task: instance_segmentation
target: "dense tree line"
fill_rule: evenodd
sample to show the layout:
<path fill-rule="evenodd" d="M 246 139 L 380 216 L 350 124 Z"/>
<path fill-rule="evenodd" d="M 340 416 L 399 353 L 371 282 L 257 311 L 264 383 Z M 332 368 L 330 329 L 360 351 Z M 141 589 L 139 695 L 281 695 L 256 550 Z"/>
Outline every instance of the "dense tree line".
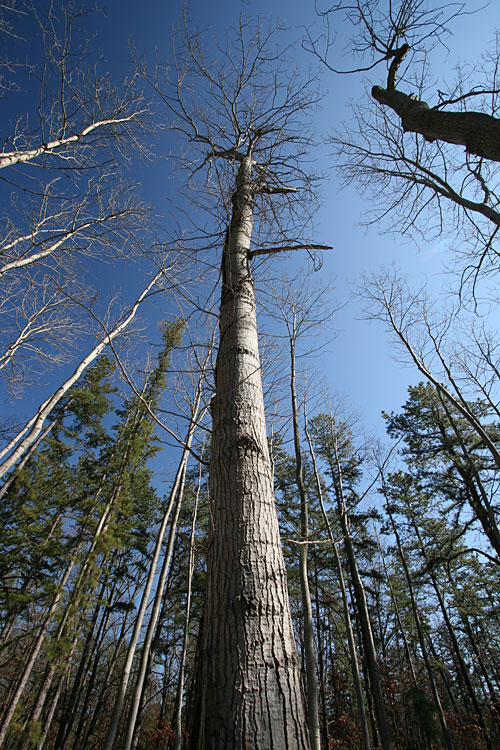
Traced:
<path fill-rule="evenodd" d="M 387 415 L 388 432 L 404 442 L 399 469 L 380 468 L 368 504 L 363 496 L 368 452 L 347 421 L 335 412 L 315 414 L 301 430 L 303 478 L 308 500 L 308 528 L 304 537 L 294 449 L 277 438 L 273 450 L 275 485 L 299 658 L 305 677 L 307 633 L 304 626 L 300 568 L 301 550 L 307 547 L 310 597 L 317 671 L 320 746 L 355 748 L 363 743 L 361 715 L 366 723 L 366 746 L 376 747 L 386 733 L 395 748 L 495 747 L 499 740 L 499 619 L 498 556 L 471 501 L 471 487 L 461 476 L 463 466 L 452 450 L 471 435 L 459 415 L 445 414 L 436 389 L 423 383 L 411 389 L 402 413 Z M 116 411 L 110 380 L 112 364 L 104 357 L 72 394 L 49 436 L 14 479 L 4 498 L 2 546 L 2 599 L 1 668 L 6 747 L 102 747 L 125 664 L 139 596 L 146 579 L 163 504 L 145 462 L 157 449 L 151 420 L 135 398 Z M 149 651 L 133 741 L 134 747 L 174 747 L 177 709 L 186 701 L 180 732 L 186 734 L 197 668 L 197 637 L 202 619 L 209 519 L 206 470 L 193 460 L 182 487 L 182 504 L 169 520 L 174 539 L 160 609 Z M 117 747 L 123 742 L 150 611 L 146 612 L 116 734 Z M 497 471 L 477 453 L 474 480 L 491 493 Z M 166 374 L 160 362 L 144 389 L 150 399 Z M 102 423 L 109 411 L 115 412 L 113 428 Z"/>

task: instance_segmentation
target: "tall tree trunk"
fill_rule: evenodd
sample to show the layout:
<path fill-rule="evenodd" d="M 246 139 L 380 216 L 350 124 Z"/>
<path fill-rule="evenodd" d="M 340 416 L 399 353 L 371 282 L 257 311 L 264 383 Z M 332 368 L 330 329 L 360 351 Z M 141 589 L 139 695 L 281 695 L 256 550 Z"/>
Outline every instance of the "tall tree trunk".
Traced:
<path fill-rule="evenodd" d="M 443 618 L 449 635 L 465 688 L 465 692 L 469 699 L 477 716 L 480 725 L 484 733 L 484 737 L 487 747 L 491 750 L 492 746 L 485 721 L 483 713 L 470 678 L 469 671 L 462 655 L 462 651 L 457 639 L 453 626 L 450 620 L 443 596 L 436 577 L 429 562 L 424 541 L 421 536 L 420 531 L 413 517 L 411 521 L 416 537 L 418 540 L 423 559 L 428 567 L 429 576 L 436 595 Z"/>
<path fill-rule="evenodd" d="M 177 507 L 180 507 L 179 499 L 181 492 L 180 487 L 183 483 L 188 456 L 188 446 L 183 451 L 169 499 L 156 540 L 145 589 L 142 594 L 141 601 L 135 620 L 133 632 L 129 644 L 120 682 L 107 732 L 104 750 L 112 750 L 120 719 L 138 641 L 151 591 L 155 578 L 163 544 L 164 537 L 172 510 L 177 502 Z M 192 439 L 188 437 L 189 446 Z M 190 432 L 192 438 L 192 430 L 190 424 Z"/>
<path fill-rule="evenodd" d="M 233 212 L 223 252 L 219 348 L 216 367 L 216 392 L 211 404 L 213 424 L 210 476 L 211 527 L 207 560 L 207 586 L 191 746 L 203 750 L 270 748 L 274 750 L 303 750 L 308 747 L 307 727 L 301 693 L 299 669 L 289 607 L 285 567 L 281 547 L 266 432 L 256 319 L 255 292 L 249 266 L 253 197 L 252 158 L 248 155 L 241 158 L 233 201 Z"/>
<path fill-rule="evenodd" d="M 468 491 L 469 502 L 493 548 L 500 558 L 500 531 L 497 521 L 496 513 L 489 500 L 480 475 L 476 462 L 468 449 L 466 442 L 450 410 L 446 400 L 438 390 L 439 400 L 445 411 L 466 463 L 467 469 L 462 466 L 460 461 L 455 458 L 455 452 L 451 447 L 449 450 L 458 471 Z M 446 439 L 446 435 L 442 431 L 443 443 Z"/>
<path fill-rule="evenodd" d="M 321 698 L 321 708 L 322 740 L 324 747 L 329 747 L 329 742 L 328 722 L 326 710 L 325 669 L 324 657 L 322 647 L 322 625 L 320 607 L 317 564 L 315 562 L 315 606 L 316 628 L 318 647 L 318 665 L 319 687 Z"/>
<path fill-rule="evenodd" d="M 464 629 L 476 658 L 479 667 L 483 682 L 486 687 L 486 702 L 490 704 L 490 708 L 492 716 L 492 722 L 493 730 L 498 738 L 500 735 L 500 699 L 491 678 L 491 674 L 485 663 L 478 643 L 472 629 L 468 615 L 459 609 L 459 613 Z M 448 570 L 449 579 L 452 584 L 451 577 Z"/>
<path fill-rule="evenodd" d="M 389 505 L 386 505 L 386 510 L 389 517 L 395 538 L 404 572 L 408 587 L 413 615 L 416 627 L 420 645 L 430 684 L 433 697 L 435 703 L 443 733 L 444 741 L 448 750 L 454 750 L 454 746 L 440 699 L 426 644 L 425 637 L 419 614 L 412 581 L 404 552 L 401 543 L 399 533 L 392 514 L 389 509 Z"/>
<path fill-rule="evenodd" d="M 127 613 L 123 619 L 119 633 L 112 637 L 113 649 L 112 655 L 106 659 L 106 679 L 102 681 L 100 689 L 95 697 L 93 710 L 89 721 L 87 721 L 88 715 L 82 713 L 76 730 L 72 748 L 76 750 L 83 750 L 90 744 L 99 720 L 104 724 L 108 718 L 107 708 L 111 703 L 112 686 L 114 682 L 114 676 L 121 664 L 121 654 L 126 651 L 126 637 L 130 627 L 129 618 L 133 617 L 133 613 Z M 112 628 L 112 616 L 109 612 L 101 641 L 101 646 L 95 657 L 89 686 L 85 702 L 89 703 L 91 689 L 95 684 L 99 684 L 99 667 L 106 648 L 105 641 Z M 140 587 L 136 588 L 133 600 L 139 593 Z M 119 682 L 119 675 L 115 681 Z"/>
<path fill-rule="evenodd" d="M 334 458 L 336 469 L 334 476 L 335 491 L 339 517 L 353 590 L 363 643 L 363 649 L 365 654 L 375 711 L 381 739 L 383 750 L 391 750 L 392 744 L 390 730 L 386 712 L 380 677 L 380 672 L 364 585 L 360 576 L 350 530 L 350 526 L 343 488 L 342 470 L 335 441 L 334 442 Z"/>
<path fill-rule="evenodd" d="M 63 687 L 65 676 L 63 673 L 59 678 L 56 690 L 51 702 L 50 707 L 44 722 L 43 723 L 43 730 L 39 741 L 38 742 L 36 750 L 42 750 L 48 737 L 50 729 Z"/>
<path fill-rule="evenodd" d="M 296 464 L 296 480 L 300 501 L 300 530 L 302 543 L 300 547 L 299 575 L 301 588 L 302 610 L 307 702 L 307 717 L 311 750 L 320 750 L 321 744 L 318 705 L 319 693 L 318 689 L 315 642 L 313 624 L 311 599 L 308 572 L 308 548 L 307 544 L 309 532 L 308 512 L 308 501 L 305 483 L 300 438 L 296 388 L 295 328 L 294 324 L 290 339 L 290 349 L 291 369 L 290 382 L 294 444 Z"/>
<path fill-rule="evenodd" d="M 49 692 L 53 681 L 57 674 L 57 666 L 53 664 L 47 667 L 43 682 L 39 691 L 36 702 L 33 708 L 29 721 L 35 723 L 39 721 L 43 711 L 48 701 Z M 64 682 L 71 671 L 71 665 L 74 652 L 78 643 L 78 635 L 76 634 L 73 638 L 69 652 L 65 655 L 67 660 L 62 668 L 60 666 L 61 677 Z M 43 722 L 45 733 L 50 729 L 50 725 L 55 711 L 55 705 L 52 711 L 52 703 L 48 714 Z M 56 701 L 56 706 L 60 696 L 60 691 L 61 681 L 58 681 L 57 688 L 53 697 Z M 25 721 L 24 730 L 26 730 L 29 722 Z"/>
<path fill-rule="evenodd" d="M 92 634 L 93 640 L 92 652 L 89 659 L 86 676 L 88 680 L 84 687 L 85 688 L 84 695 L 78 700 L 78 712 L 75 709 L 75 716 L 79 713 L 78 723 L 74 734 L 73 747 L 77 747 L 79 738 L 81 734 L 86 720 L 90 712 L 90 706 L 91 696 L 94 696 L 94 688 L 97 678 L 98 667 L 105 645 L 105 641 L 112 615 L 111 605 L 116 600 L 114 599 L 117 586 L 115 581 L 108 596 L 108 602 L 109 606 L 103 607 L 101 619 L 97 627 Z M 64 745 L 58 748 L 57 740 L 53 750 L 62 750 L 63 747 L 69 747 L 67 734 L 64 739 Z M 111 677 L 109 670 L 106 676 Z M 119 633 L 116 639 L 120 640 Z"/>
<path fill-rule="evenodd" d="M 148 702 L 148 690 L 153 679 L 153 668 L 158 651 L 161 645 L 162 638 L 168 637 L 165 625 L 174 576 L 176 564 L 177 536 L 176 537 L 167 578 L 163 593 L 161 607 L 157 620 L 155 630 L 148 653 L 135 722 L 133 730 L 133 737 L 131 746 L 132 750 L 136 749 L 141 739 L 141 728 Z M 161 721 L 166 713 L 170 713 L 171 707 L 170 693 L 167 689 L 172 681 L 173 661 L 177 670 L 177 653 L 175 649 L 170 655 L 168 662 L 168 667 L 163 666 L 164 678 L 164 684 L 162 688 L 162 702 L 160 708 L 160 713 L 156 722 L 158 729 L 162 726 Z M 160 746 L 159 750 L 163 750 L 163 743 L 161 732 L 157 732 L 157 739 L 156 744 Z"/>
<path fill-rule="evenodd" d="M 189 635 L 190 611 L 191 601 L 192 583 L 194 568 L 195 536 L 197 511 L 201 484 L 201 463 L 199 469 L 198 485 L 192 517 L 192 521 L 189 548 L 188 574 L 186 602 L 186 610 L 184 628 L 182 649 L 179 667 L 176 701 L 174 716 L 175 739 L 173 745 L 173 750 L 181 750 L 183 737 L 182 726 L 182 710 L 184 689 L 185 669 Z"/>
<path fill-rule="evenodd" d="M 42 626 L 34 643 L 29 656 L 19 680 L 13 696 L 7 709 L 0 727 L 0 748 L 3 744 L 5 739 L 10 725 L 36 662 L 39 654 L 48 632 L 59 603 L 76 561 L 74 557 L 68 564 L 60 582 L 59 583 L 58 590 L 53 599 Z"/>
<path fill-rule="evenodd" d="M 403 640 L 404 651 L 414 686 L 418 688 L 418 683 L 407 637 L 401 618 L 397 601 L 391 582 L 385 559 L 385 555 L 382 548 L 377 528 L 374 523 L 374 528 L 377 540 L 377 543 L 383 566 L 385 578 L 391 597 L 394 609 L 396 619 L 401 636 Z"/>
<path fill-rule="evenodd" d="M 122 746 L 123 750 L 130 750 L 133 741 L 141 700 L 144 685 L 147 678 L 150 651 L 163 600 L 163 594 L 171 563 L 176 535 L 179 516 L 183 500 L 185 478 L 188 454 L 185 449 L 185 459 L 180 476 L 180 483 L 177 488 L 174 515 L 171 522 L 167 546 L 159 576 L 155 594 L 150 618 L 142 647 L 137 677 L 132 694 L 131 704 L 126 726 L 125 736 Z"/>
<path fill-rule="evenodd" d="M 92 645 L 95 640 L 98 619 L 101 612 L 107 585 L 107 581 L 103 581 L 97 599 L 93 614 L 88 627 L 84 643 L 82 647 L 79 663 L 73 682 L 71 690 L 67 694 L 62 707 L 58 730 L 54 744 L 54 750 L 62 750 L 76 718 L 77 712 L 81 705 L 81 693 L 84 687 L 84 682 L 87 674 L 89 661 L 92 659 Z"/>
<path fill-rule="evenodd" d="M 337 546 L 326 510 L 323 497 L 323 493 L 317 465 L 315 452 L 307 425 L 307 414 L 304 406 L 304 427 L 312 461 L 317 491 L 321 510 L 333 551 L 341 593 L 351 666 L 356 695 L 358 711 L 362 737 L 362 750 L 370 750 L 370 740 L 366 715 L 362 683 L 354 634 L 349 608 L 349 604 L 341 561 L 338 553 Z"/>

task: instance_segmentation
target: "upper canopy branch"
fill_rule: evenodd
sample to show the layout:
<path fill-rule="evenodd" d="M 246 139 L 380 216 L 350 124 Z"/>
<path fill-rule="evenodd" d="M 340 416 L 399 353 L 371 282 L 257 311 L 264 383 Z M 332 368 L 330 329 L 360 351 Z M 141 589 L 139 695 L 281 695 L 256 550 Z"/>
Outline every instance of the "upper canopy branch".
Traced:
<path fill-rule="evenodd" d="M 355 29 L 349 45 L 355 56 L 367 59 L 368 65 L 362 64 L 353 70 L 368 70 L 383 61 L 390 62 L 385 88 L 378 85 L 372 87 L 372 96 L 378 103 L 391 108 L 399 117 L 404 130 L 422 135 L 428 141 L 439 141 L 464 146 L 467 152 L 492 161 L 500 161 L 500 121 L 493 115 L 482 111 L 466 112 L 445 112 L 442 108 L 447 103 L 463 103 L 471 94 L 461 92 L 461 96 L 442 101 L 435 107 L 396 88 L 396 77 L 403 61 L 411 51 L 413 66 L 424 66 L 429 52 L 437 44 L 444 45 L 449 23 L 458 17 L 467 14 L 465 2 L 446 2 L 436 5 L 420 0 L 338 0 L 325 11 L 317 10 L 324 23 L 324 33 L 314 38 L 308 29 L 306 46 L 332 70 L 344 73 L 326 59 L 334 48 L 335 34 L 329 17 L 340 12 Z M 485 87 L 484 91 L 497 92 L 497 85 Z M 321 43 L 325 52 L 319 52 Z"/>
<path fill-rule="evenodd" d="M 410 49 L 409 45 L 406 43 L 399 48 L 387 54 L 387 59 L 393 59 L 389 69 L 387 83 L 387 90 L 394 90 L 395 86 L 396 74 L 401 63 L 408 53 Z"/>
<path fill-rule="evenodd" d="M 385 89 L 379 86 L 374 86 L 371 93 L 374 99 L 381 104 L 388 106 L 399 116 L 404 130 L 421 134 L 427 140 L 431 142 L 437 140 L 464 146 L 468 152 L 493 161 L 500 161 L 500 120 L 490 115 L 480 112 L 447 112 L 430 108 L 425 101 L 419 100 L 396 89 Z"/>
<path fill-rule="evenodd" d="M 34 148 L 30 148 L 13 151 L 4 151 L 0 153 L 0 169 L 3 168 L 30 161 L 39 156 L 59 152 L 89 136 L 99 130 L 105 131 L 109 133 L 111 129 L 127 124 L 136 122 L 139 118 L 147 114 L 148 109 L 141 109 L 122 117 L 112 117 L 90 123 L 79 132 L 63 138 L 55 139 Z"/>

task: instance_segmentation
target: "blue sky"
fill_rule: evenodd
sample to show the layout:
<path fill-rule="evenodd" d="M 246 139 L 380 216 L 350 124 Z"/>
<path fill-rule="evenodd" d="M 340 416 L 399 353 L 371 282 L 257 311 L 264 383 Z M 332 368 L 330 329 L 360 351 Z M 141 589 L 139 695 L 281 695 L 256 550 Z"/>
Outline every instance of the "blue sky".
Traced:
<path fill-rule="evenodd" d="M 359 224 L 368 206 L 352 187 L 343 190 L 333 169 L 323 188 L 323 198 L 316 225 L 316 239 L 333 245 L 334 250 L 324 255 L 323 276 L 333 276 L 338 302 L 345 303 L 362 273 L 368 274 L 394 262 L 419 286 L 427 279 L 436 291 L 450 283 L 442 270 L 447 255 L 446 238 L 416 245 L 403 238 L 381 233 L 377 226 L 365 231 Z M 360 411 L 361 420 L 368 430 L 381 433 L 383 426 L 380 411 L 396 409 L 405 401 L 407 385 L 421 379 L 414 370 L 394 361 L 393 346 L 380 324 L 363 321 L 358 301 L 353 300 L 336 315 L 334 325 L 338 333 L 315 363 L 334 391 L 343 393 L 352 406 Z M 171 28 L 182 16 L 182 3 L 146 2 L 142 15 L 138 16 L 136 2 L 128 0 L 119 4 L 109 4 L 106 21 L 112 46 L 106 51 L 115 66 L 117 60 L 127 61 L 128 37 L 132 36 L 137 49 L 146 55 L 156 48 L 161 58 L 163 48 L 168 53 Z M 457 20 L 453 26 L 454 36 L 448 40 L 449 51 L 442 49 L 437 52 L 433 73 L 451 71 L 458 60 L 474 60 L 488 45 L 499 14 L 492 3 L 486 10 Z M 317 121 L 319 139 L 324 139 L 339 122 L 349 120 L 348 100 L 364 97 L 364 84 L 383 82 L 383 69 L 376 69 L 367 79 L 363 75 L 339 76 L 324 71 L 321 86 L 326 96 Z M 248 16 L 260 15 L 282 21 L 289 27 L 291 35 L 301 39 L 304 27 L 315 23 L 314 4 L 295 0 L 250 1 L 244 4 Z M 215 0 L 194 0 L 187 4 L 191 18 L 202 27 L 211 27 L 215 36 L 226 26 L 237 22 L 240 8 L 238 3 Z M 307 54 L 299 51 L 300 61 L 306 66 L 315 64 Z M 338 42 L 341 47 L 347 39 L 347 29 L 339 28 Z M 318 151 L 320 159 L 329 160 L 328 147 L 324 146 Z M 468 3 L 468 9 L 478 8 L 478 3 Z"/>
<path fill-rule="evenodd" d="M 330 131 L 342 121 L 349 121 L 348 101 L 365 97 L 364 85 L 383 82 L 384 71 L 377 69 L 365 80 L 362 75 L 338 76 L 325 71 L 322 75 L 323 104 L 317 118 L 317 128 L 320 145 L 317 152 L 318 163 L 327 168 L 328 176 L 322 191 L 322 203 L 315 225 L 315 240 L 333 245 L 334 250 L 324 255 L 323 278 L 333 277 L 337 302 L 345 305 L 335 318 L 334 325 L 338 333 L 315 362 L 321 375 L 328 380 L 332 391 L 344 394 L 351 406 L 359 410 L 362 422 L 367 430 L 384 433 L 380 411 L 397 410 L 405 400 L 407 385 L 419 381 L 418 374 L 394 361 L 392 345 L 380 325 L 362 320 L 358 301 L 349 301 L 352 285 L 362 276 L 394 262 L 420 286 L 426 278 L 437 292 L 449 282 L 443 274 L 443 266 L 448 254 L 446 240 L 423 243 L 418 247 L 402 238 L 382 234 L 375 226 L 366 231 L 358 225 L 368 207 L 353 187 L 342 189 L 325 141 Z M 96 37 L 95 44 L 102 56 L 102 65 L 118 79 L 130 62 L 129 43 L 133 43 L 139 55 L 149 59 L 167 59 L 170 51 L 172 27 L 182 20 L 183 3 L 155 0 L 145 0 L 139 7 L 136 0 L 102 3 L 104 13 L 95 20 Z M 441 50 L 433 62 L 433 73 L 438 77 L 441 70 L 451 70 L 458 59 L 474 59 L 488 44 L 499 15 L 492 3 L 486 10 L 459 20 L 452 26 L 456 35 L 449 40 L 449 52 Z M 247 16 L 258 15 L 286 23 L 291 38 L 302 39 L 304 27 L 315 23 L 314 4 L 295 0 L 250 0 L 244 5 Z M 191 19 L 202 28 L 212 28 L 214 36 L 238 21 L 240 7 L 238 3 L 218 0 L 193 0 L 187 4 Z M 166 212 L 172 189 L 166 161 L 159 161 L 146 167 L 139 165 L 132 175 L 142 184 L 147 200 L 156 202 L 161 212 Z M 299 48 L 296 62 L 305 67 L 316 65 L 312 57 Z M 338 41 L 341 47 L 348 30 L 339 27 Z M 112 283 L 120 286 L 121 276 L 115 276 Z M 165 140 L 159 147 L 169 148 L 169 141 Z M 289 276 L 298 269 L 285 269 Z M 276 271 L 281 261 L 276 259 Z"/>

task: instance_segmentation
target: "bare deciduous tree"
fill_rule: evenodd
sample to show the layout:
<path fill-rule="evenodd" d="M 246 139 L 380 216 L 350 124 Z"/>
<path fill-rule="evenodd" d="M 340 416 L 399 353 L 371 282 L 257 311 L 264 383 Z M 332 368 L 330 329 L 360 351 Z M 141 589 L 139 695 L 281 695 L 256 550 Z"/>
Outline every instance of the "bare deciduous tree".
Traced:
<path fill-rule="evenodd" d="M 479 445 L 489 456 L 497 472 L 500 466 L 496 424 L 486 421 L 480 409 L 474 409 L 474 401 L 479 398 L 490 414 L 497 418 L 500 414 L 498 394 L 498 363 L 490 338 L 484 330 L 477 330 L 473 321 L 468 321 L 469 331 L 461 330 L 461 344 L 452 343 L 457 333 L 453 329 L 454 317 L 447 311 L 433 309 L 424 292 L 412 293 L 407 283 L 394 273 L 384 272 L 366 281 L 363 294 L 367 303 L 368 318 L 382 321 L 394 336 L 404 353 L 403 360 L 412 362 L 423 376 L 435 387 L 460 447 L 459 453 L 472 473 L 478 489 L 473 492 L 472 512 L 479 520 L 493 548 L 498 553 L 500 549 L 500 535 L 494 498 L 489 498 L 479 477 L 477 467 L 463 439 L 456 427 L 452 413 L 463 418 L 476 435 Z M 467 339 L 472 343 L 470 352 Z"/>
<path fill-rule="evenodd" d="M 87 367 L 92 364 L 103 351 L 109 345 L 121 334 L 125 331 L 136 315 L 140 305 L 151 292 L 165 271 L 161 269 L 147 285 L 128 312 L 120 317 L 109 330 L 105 330 L 98 342 L 87 355 L 83 358 L 70 376 L 62 382 L 56 390 L 41 404 L 33 415 L 9 442 L 0 451 L 0 478 L 10 471 L 30 448 L 45 427 L 47 419 L 52 411 L 67 392 L 78 380 Z"/>
<path fill-rule="evenodd" d="M 311 750 L 320 750 L 321 740 L 319 713 L 319 690 L 317 673 L 316 647 L 314 634 L 308 563 L 309 511 L 308 491 L 306 485 L 299 419 L 300 407 L 297 384 L 297 368 L 298 350 L 302 337 L 320 327 L 324 330 L 325 325 L 333 315 L 334 311 L 331 306 L 325 311 L 326 286 L 314 288 L 304 280 L 304 274 L 300 274 L 300 286 L 286 281 L 282 290 L 271 289 L 275 305 L 279 311 L 276 315 L 282 318 L 288 340 L 290 364 L 290 394 L 293 438 L 295 459 L 295 476 L 300 503 L 300 519 L 299 574 L 301 589 L 303 632 L 303 646 L 305 657 L 307 712 Z"/>
<path fill-rule="evenodd" d="M 351 3 L 337 2 L 322 14 L 325 25 L 325 33 L 315 36 L 310 32 L 306 45 L 336 73 L 370 71 L 382 66 L 387 70 L 385 84 L 372 86 L 371 96 L 353 104 L 354 123 L 334 134 L 332 138 L 341 173 L 347 181 L 358 182 L 371 199 L 370 220 L 384 220 L 393 230 L 428 240 L 444 231 L 455 232 L 454 252 L 462 282 L 471 282 L 473 296 L 478 276 L 498 271 L 497 233 L 500 226 L 498 172 L 500 123 L 498 116 L 500 90 L 498 86 L 499 46 L 496 38 L 478 65 L 464 65 L 456 70 L 452 80 L 432 80 L 432 50 L 448 42 L 453 20 L 469 11 L 463 2 L 445 3 L 439 5 L 415 0 L 394 3 L 367 0 Z M 349 70 L 341 70 L 330 60 L 329 53 L 335 54 L 333 23 L 338 14 L 346 14 L 354 29 L 349 51 L 360 62 Z"/>
<path fill-rule="evenodd" d="M 242 24 L 228 34 L 225 48 L 207 47 L 199 34 L 186 33 L 176 58 L 176 79 L 169 83 L 162 68 L 148 78 L 174 117 L 174 126 L 184 140 L 191 187 L 199 186 L 195 200 L 207 210 L 222 247 L 221 271 L 220 336 L 215 375 L 215 392 L 211 406 L 213 420 L 210 475 L 211 524 L 207 564 L 207 587 L 199 656 L 199 667 L 190 741 L 192 748 L 262 746 L 287 749 L 308 747 L 308 741 L 275 504 L 265 422 L 251 259 L 256 256 L 303 248 L 314 251 L 315 245 L 302 239 L 307 224 L 311 184 L 300 161 L 310 147 L 305 109 L 316 100 L 311 81 L 301 80 L 272 39 L 272 30 Z"/>
<path fill-rule="evenodd" d="M 72 298 L 88 303 L 95 295 L 94 281 L 89 279 L 89 259 L 108 261 L 147 251 L 147 207 L 136 197 L 134 187 L 122 180 L 122 166 L 146 151 L 140 139 L 149 126 L 150 110 L 136 83 L 135 73 L 116 88 L 101 74 L 88 40 L 88 13 L 72 3 L 40 3 L 28 1 L 2 5 L 2 31 L 8 34 L 0 87 L 9 94 L 5 102 L 0 155 L 3 206 L 0 216 L 0 312 L 2 319 L 0 342 L 0 368 L 17 396 L 42 372 L 69 362 L 69 343 L 74 349 L 78 334 L 88 326 Z M 34 37 L 24 38 L 23 18 L 29 14 L 33 21 Z M 15 61 L 19 58 L 28 61 L 21 66 Z"/>

